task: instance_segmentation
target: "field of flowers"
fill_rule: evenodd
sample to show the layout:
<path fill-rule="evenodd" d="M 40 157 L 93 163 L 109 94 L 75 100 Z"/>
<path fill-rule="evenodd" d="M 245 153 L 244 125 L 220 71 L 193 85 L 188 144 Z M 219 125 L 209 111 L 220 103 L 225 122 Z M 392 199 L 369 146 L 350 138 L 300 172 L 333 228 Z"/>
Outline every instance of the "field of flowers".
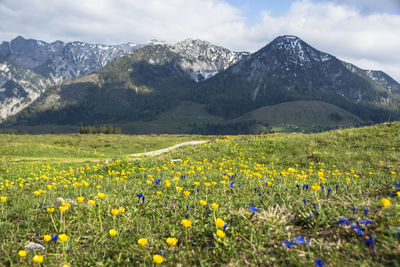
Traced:
<path fill-rule="evenodd" d="M 5 159 L 0 162 L 0 265 L 88 266 L 131 265 L 264 265 L 327 266 L 380 266 L 400 264 L 400 124 L 394 123 L 358 129 L 339 130 L 315 135 L 283 134 L 221 137 L 206 144 L 193 147 L 184 147 L 158 157 L 134 161 L 125 158 L 108 163 L 89 163 L 76 167 L 36 162 L 16 162 Z"/>

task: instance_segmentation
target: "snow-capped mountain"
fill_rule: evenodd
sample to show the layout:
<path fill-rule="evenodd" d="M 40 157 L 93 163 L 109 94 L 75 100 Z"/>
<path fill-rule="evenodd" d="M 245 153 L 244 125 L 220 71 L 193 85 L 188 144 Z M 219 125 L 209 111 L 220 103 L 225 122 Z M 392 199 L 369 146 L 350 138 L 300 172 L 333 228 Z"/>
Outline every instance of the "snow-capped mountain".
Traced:
<path fill-rule="evenodd" d="M 80 76 L 91 72 L 105 65 L 120 55 L 127 53 L 144 46 L 143 44 L 134 44 L 130 43 L 118 45 L 112 45 L 92 44 L 81 42 L 75 42 L 65 43 L 61 41 L 57 41 L 52 43 L 47 43 L 42 41 L 30 39 L 25 39 L 20 36 L 9 42 L 3 42 L 0 46 L 0 55 L 22 67 L 30 69 L 48 79 L 54 84 L 74 79 Z"/>

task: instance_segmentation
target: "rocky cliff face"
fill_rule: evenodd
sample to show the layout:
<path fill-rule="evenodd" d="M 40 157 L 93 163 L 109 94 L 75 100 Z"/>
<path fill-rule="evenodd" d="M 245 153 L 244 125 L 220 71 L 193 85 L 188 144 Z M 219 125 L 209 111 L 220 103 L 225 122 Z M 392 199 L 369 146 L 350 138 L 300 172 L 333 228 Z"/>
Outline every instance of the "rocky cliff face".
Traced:
<path fill-rule="evenodd" d="M 46 79 L 30 70 L 17 66 L 14 64 L 1 57 L 0 58 L 0 121 L 11 115 L 14 115 L 23 109 L 36 99 L 48 88 L 51 83 Z"/>
<path fill-rule="evenodd" d="M 197 82 L 208 79 L 216 74 L 241 60 L 243 58 L 250 54 L 247 52 L 234 52 L 222 47 L 214 45 L 206 41 L 189 39 L 187 39 L 174 45 L 170 46 L 171 50 L 181 56 L 180 64 L 182 68 L 190 73 L 192 78 Z"/>

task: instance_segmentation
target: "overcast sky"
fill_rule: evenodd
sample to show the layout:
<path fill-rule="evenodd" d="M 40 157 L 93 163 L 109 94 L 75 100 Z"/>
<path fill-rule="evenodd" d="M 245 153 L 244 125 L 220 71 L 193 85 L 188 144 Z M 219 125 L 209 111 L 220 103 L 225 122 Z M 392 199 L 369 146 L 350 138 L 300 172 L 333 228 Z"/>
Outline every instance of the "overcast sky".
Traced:
<path fill-rule="evenodd" d="M 130 42 L 139 43 L 154 39 L 176 42 L 189 37 L 203 39 L 236 51 L 247 51 L 254 52 L 267 44 L 278 36 L 286 34 L 296 35 L 316 48 L 363 68 L 383 70 L 400 82 L 400 0 L 302 0 L 296 1 L 284 0 L 72 0 L 0 0 L 0 41 L 8 41 L 19 35 L 28 38 L 40 39 L 49 42 L 57 40 L 113 44 Z"/>

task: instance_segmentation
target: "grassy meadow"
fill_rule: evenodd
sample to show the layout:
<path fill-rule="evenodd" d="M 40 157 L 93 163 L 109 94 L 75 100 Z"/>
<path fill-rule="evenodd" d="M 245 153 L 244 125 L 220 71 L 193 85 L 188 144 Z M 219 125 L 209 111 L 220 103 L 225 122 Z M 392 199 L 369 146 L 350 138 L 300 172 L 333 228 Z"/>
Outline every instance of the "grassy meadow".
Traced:
<path fill-rule="evenodd" d="M 157 157 L 131 161 L 122 156 L 127 154 L 165 147 L 182 141 L 206 139 L 199 136 L 168 136 L 162 141 L 151 136 L 144 136 L 140 142 L 128 136 L 27 136 L 23 137 L 2 135 L 0 143 L 0 208 L 0 266 L 122 266 L 163 264 L 169 266 L 213 265 L 314 266 L 400 266 L 400 122 L 355 129 L 339 130 L 316 134 L 278 134 L 249 136 L 220 136 L 203 145 L 183 147 Z M 46 250 L 30 250 L 23 247 L 28 242 L 40 243 Z M 92 161 L 101 158 L 115 158 L 113 162 Z M 83 160 L 72 165 L 65 158 Z M 65 200 L 56 201 L 60 196 Z"/>

